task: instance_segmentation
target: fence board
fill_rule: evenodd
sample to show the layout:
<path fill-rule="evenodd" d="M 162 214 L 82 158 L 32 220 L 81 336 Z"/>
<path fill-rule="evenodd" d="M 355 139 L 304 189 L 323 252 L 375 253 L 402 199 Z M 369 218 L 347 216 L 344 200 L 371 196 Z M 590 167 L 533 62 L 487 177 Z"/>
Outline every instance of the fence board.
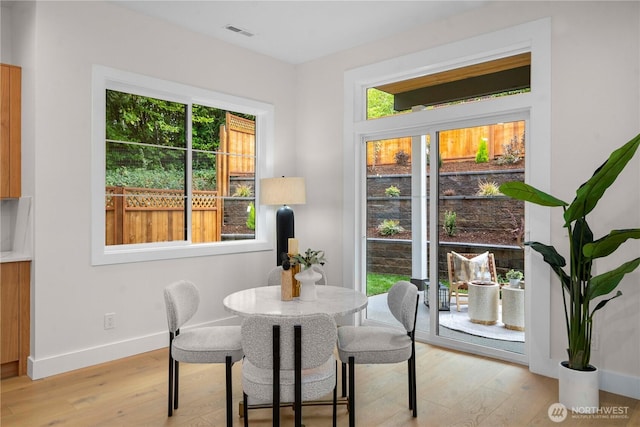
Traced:
<path fill-rule="evenodd" d="M 105 240 L 107 245 L 130 244 L 184 240 L 184 199 L 180 190 L 166 190 L 116 187 L 106 187 L 105 222 Z M 221 216 L 218 207 L 219 200 L 216 191 L 195 191 L 192 200 L 192 234 L 191 238 L 193 243 L 221 241 Z"/>

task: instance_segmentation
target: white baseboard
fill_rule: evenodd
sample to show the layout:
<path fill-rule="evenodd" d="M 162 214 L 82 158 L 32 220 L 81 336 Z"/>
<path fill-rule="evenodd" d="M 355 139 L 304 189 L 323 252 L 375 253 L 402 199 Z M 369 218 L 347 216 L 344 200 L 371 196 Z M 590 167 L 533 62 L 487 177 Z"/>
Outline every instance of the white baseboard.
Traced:
<path fill-rule="evenodd" d="M 73 352 L 36 359 L 32 356 L 28 357 L 27 374 L 31 379 L 35 380 L 119 359 L 163 348 L 168 346 L 169 335 L 167 331 L 133 338 L 84 349 Z M 239 320 L 236 316 L 204 324 L 192 325 L 190 327 L 239 324 Z"/>
<path fill-rule="evenodd" d="M 600 388 L 601 390 L 629 397 L 640 400 L 640 378 L 609 371 L 602 371 L 600 377 Z"/>

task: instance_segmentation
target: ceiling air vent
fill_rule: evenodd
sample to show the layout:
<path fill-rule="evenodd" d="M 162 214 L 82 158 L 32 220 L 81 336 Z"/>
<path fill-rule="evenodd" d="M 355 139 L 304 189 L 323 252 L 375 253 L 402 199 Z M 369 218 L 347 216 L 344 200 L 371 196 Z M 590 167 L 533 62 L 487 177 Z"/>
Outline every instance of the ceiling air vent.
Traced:
<path fill-rule="evenodd" d="M 232 25 L 226 25 L 225 28 L 226 29 L 233 32 L 241 34 L 248 37 L 252 37 L 255 35 L 254 34 L 248 31 L 237 27 Z"/>

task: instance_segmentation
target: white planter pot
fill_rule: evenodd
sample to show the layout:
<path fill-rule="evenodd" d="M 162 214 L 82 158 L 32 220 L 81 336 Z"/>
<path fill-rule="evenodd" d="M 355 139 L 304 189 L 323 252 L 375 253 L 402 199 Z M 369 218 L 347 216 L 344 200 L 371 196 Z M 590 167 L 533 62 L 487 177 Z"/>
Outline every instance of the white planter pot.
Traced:
<path fill-rule="evenodd" d="M 596 413 L 599 408 L 599 373 L 596 367 L 591 371 L 581 371 L 570 369 L 566 366 L 567 361 L 559 363 L 559 373 L 558 377 L 559 383 L 559 402 L 563 404 L 568 410 L 583 414 Z"/>
<path fill-rule="evenodd" d="M 520 284 L 521 280 L 519 279 L 509 279 L 509 286 L 513 288 L 520 288 Z"/>

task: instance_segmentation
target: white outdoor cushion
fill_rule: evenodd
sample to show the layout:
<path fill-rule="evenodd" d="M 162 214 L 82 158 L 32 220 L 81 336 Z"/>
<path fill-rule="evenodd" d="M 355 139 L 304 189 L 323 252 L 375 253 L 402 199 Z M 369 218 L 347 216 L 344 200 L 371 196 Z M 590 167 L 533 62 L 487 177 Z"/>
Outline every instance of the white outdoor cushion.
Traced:
<path fill-rule="evenodd" d="M 467 283 L 476 280 L 484 280 L 483 274 L 489 271 L 489 252 L 483 253 L 475 257 L 470 259 L 453 251 L 452 250 L 455 275 L 454 280 Z"/>

